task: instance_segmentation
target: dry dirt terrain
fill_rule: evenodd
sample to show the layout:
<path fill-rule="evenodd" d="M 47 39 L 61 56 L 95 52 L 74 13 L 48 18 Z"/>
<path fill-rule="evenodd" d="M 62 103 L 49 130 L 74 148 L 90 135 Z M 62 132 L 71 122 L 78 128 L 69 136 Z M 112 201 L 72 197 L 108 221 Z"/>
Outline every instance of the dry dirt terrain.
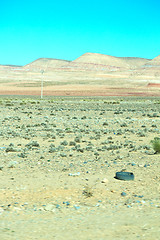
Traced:
<path fill-rule="evenodd" d="M 160 184 L 159 167 L 160 155 L 155 153 L 150 140 L 160 136 L 160 97 L 50 97 L 28 97 L 0 96 L 0 103 L 0 225 L 0 240 L 24 240 L 35 239 L 40 240 L 55 239 L 59 240 L 64 239 L 106 240 L 133 239 L 158 240 L 160 235 Z M 116 172 L 130 172 L 134 173 L 134 180 L 130 181 L 119 180 L 115 178 Z"/>

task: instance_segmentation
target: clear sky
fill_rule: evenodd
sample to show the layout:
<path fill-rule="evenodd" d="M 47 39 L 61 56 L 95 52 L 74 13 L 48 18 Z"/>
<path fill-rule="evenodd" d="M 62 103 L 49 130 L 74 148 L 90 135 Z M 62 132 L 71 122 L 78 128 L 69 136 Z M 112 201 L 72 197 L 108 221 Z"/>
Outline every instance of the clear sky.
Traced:
<path fill-rule="evenodd" d="M 87 52 L 99 53 L 104 54 L 121 57 L 125 56 L 132 57 L 136 57 L 153 58 L 160 55 L 160 0 L 80 0 L 2 0 L 0 3 L 0 64 L 24 65 L 42 57 L 70 60 L 74 60 L 83 54 Z"/>

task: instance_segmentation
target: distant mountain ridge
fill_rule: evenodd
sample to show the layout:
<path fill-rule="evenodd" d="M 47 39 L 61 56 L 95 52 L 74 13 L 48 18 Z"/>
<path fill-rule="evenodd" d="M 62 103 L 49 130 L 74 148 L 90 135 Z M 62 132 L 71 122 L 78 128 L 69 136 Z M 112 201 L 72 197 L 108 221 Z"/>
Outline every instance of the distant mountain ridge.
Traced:
<path fill-rule="evenodd" d="M 143 65 L 149 61 L 151 60 L 149 59 L 142 58 L 130 57 L 116 57 L 108 55 L 93 53 L 86 53 L 84 54 L 72 62 L 86 63 L 90 63 L 99 64 L 108 65 L 121 68 L 135 68 L 140 66 Z"/>
<path fill-rule="evenodd" d="M 58 68 L 68 64 L 70 61 L 58 59 L 50 58 L 40 58 L 22 67 L 25 69 L 27 69 L 27 68 L 31 70 L 35 69 L 39 69 L 43 68 L 43 70 L 51 69 L 54 68 Z"/>
<path fill-rule="evenodd" d="M 48 79 L 55 79 L 56 74 L 57 79 L 65 78 L 67 82 L 67 78 L 71 73 L 74 78 L 74 72 L 79 75 L 75 79 L 82 79 L 87 77 L 87 79 L 92 78 L 96 76 L 95 74 L 105 74 L 109 74 L 108 77 L 104 76 L 102 77 L 106 79 L 112 75 L 113 78 L 142 79 L 154 78 L 158 81 L 160 74 L 160 55 L 152 59 L 149 59 L 137 57 L 118 57 L 96 53 L 91 53 L 89 52 L 82 55 L 76 59 L 72 61 L 60 59 L 50 58 L 39 58 L 34 61 L 23 66 L 5 65 L 0 65 L 1 75 L 4 75 L 2 78 L 6 78 L 5 77 L 5 73 L 13 75 L 11 78 L 22 77 L 28 79 L 27 74 L 34 74 L 35 79 L 39 79 L 39 75 L 44 72 L 49 74 Z M 92 77 L 87 75 L 93 73 Z M 32 75 L 30 79 L 34 78 Z M 59 78 L 58 75 L 62 75 Z M 83 74 L 83 77 L 80 75 Z M 102 75 L 100 75 L 101 79 Z"/>
<path fill-rule="evenodd" d="M 62 95 L 79 96 L 84 95 L 89 96 L 90 94 L 94 96 L 109 95 L 111 94 L 120 95 L 124 93 L 129 96 L 132 95 L 147 95 L 154 96 L 154 94 L 160 97 L 160 55 L 152 59 L 141 58 L 137 57 L 118 57 L 95 53 L 86 53 L 72 61 L 52 58 L 40 58 L 23 66 L 7 65 L 0 65 L 0 94 L 6 95 L 6 94 L 25 95 L 23 94 L 32 95 L 39 95 L 42 84 L 42 79 L 44 82 L 44 88 L 45 94 L 52 95 Z"/>
<path fill-rule="evenodd" d="M 15 65 L 0 65 L 0 66 L 15 67 L 22 67 L 25 69 L 29 67 L 29 68 L 33 69 L 34 67 L 37 68 L 44 67 L 49 65 L 51 67 L 49 68 L 63 67 L 67 66 L 67 65 L 71 67 L 75 66 L 75 64 L 93 64 L 106 66 L 110 66 L 120 68 L 124 68 L 131 69 L 139 67 L 145 65 L 149 64 L 151 61 L 154 62 L 160 61 L 160 55 L 153 59 L 149 59 L 136 57 L 117 57 L 103 54 L 95 53 L 89 53 L 89 52 L 82 55 L 76 59 L 72 61 L 60 59 L 50 58 L 41 58 L 37 59 L 34 61 L 23 66 Z"/>

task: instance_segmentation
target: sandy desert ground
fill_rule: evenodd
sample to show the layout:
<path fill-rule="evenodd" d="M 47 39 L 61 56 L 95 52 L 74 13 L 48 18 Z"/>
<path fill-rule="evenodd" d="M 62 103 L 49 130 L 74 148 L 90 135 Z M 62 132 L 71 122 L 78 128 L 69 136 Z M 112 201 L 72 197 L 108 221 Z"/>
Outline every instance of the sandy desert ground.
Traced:
<path fill-rule="evenodd" d="M 0 66 L 0 157 L 0 239 L 5 240 L 38 239 L 96 239 L 101 240 L 112 239 L 134 239 L 157 240 L 160 234 L 160 198 L 159 156 L 153 149 L 151 142 L 155 137 L 160 137 L 160 56 L 153 59 L 133 58 L 119 58 L 101 54 L 87 53 L 72 61 L 43 58 L 37 60 L 24 66 Z M 123 181 L 115 178 L 116 172 L 127 171 L 132 172 L 135 176 L 134 181 Z M 42 79 L 43 81 L 43 99 L 40 98 Z"/>
<path fill-rule="evenodd" d="M 51 239 L 83 239 L 88 240 L 133 239 L 156 240 L 160 237 L 160 197 L 159 154 L 155 154 L 150 141 L 156 137 L 160 137 L 160 97 L 154 97 L 56 97 L 45 97 L 41 100 L 39 96 L 32 97 L 22 96 L 0 96 L 0 222 L 0 239 L 7 240 L 36 239 L 40 240 Z M 115 178 L 115 174 L 120 171 L 128 171 L 133 173 L 136 178 L 132 181 L 123 181 Z"/>

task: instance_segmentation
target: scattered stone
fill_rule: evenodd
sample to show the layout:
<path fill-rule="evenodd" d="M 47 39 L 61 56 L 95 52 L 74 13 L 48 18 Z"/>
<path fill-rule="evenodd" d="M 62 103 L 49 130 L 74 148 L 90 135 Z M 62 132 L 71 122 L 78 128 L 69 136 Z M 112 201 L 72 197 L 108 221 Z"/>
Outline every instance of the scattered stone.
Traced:
<path fill-rule="evenodd" d="M 47 204 L 44 208 L 44 210 L 49 211 L 53 211 L 53 210 L 55 207 L 55 205 L 51 204 Z"/>
<path fill-rule="evenodd" d="M 74 205 L 74 208 L 77 210 L 81 209 L 80 208 L 80 206 Z"/>
<path fill-rule="evenodd" d="M 105 178 L 100 182 L 102 183 L 106 183 L 107 184 L 109 182 L 107 178 Z"/>
<path fill-rule="evenodd" d="M 122 191 L 121 196 L 126 196 L 127 195 L 124 191 L 123 193 Z"/>
<path fill-rule="evenodd" d="M 70 173 L 69 172 L 68 176 L 79 176 L 80 174 L 80 172 L 76 172 L 78 173 L 72 173 L 74 174 Z"/>
<path fill-rule="evenodd" d="M 17 161 L 10 161 L 8 164 L 8 168 L 15 168 L 18 163 Z"/>

